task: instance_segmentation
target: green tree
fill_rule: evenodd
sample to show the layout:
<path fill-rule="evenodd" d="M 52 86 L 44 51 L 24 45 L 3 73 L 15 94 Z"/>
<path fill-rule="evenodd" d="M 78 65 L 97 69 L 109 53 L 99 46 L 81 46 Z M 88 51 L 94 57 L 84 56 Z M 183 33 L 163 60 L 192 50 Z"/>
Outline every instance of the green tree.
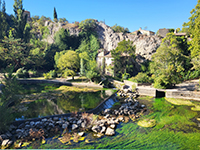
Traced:
<path fill-rule="evenodd" d="M 87 67 L 86 73 L 86 77 L 91 81 L 89 82 L 96 81 L 94 80 L 98 78 L 99 77 L 100 77 L 99 69 L 98 68 L 97 64 L 95 60 L 89 60 Z"/>
<path fill-rule="evenodd" d="M 80 62 L 80 74 L 81 76 L 85 75 L 85 69 L 87 66 L 86 65 L 89 60 L 90 59 L 88 54 L 86 53 L 88 52 L 84 52 L 79 54 Z"/>
<path fill-rule="evenodd" d="M 65 50 L 69 49 L 68 42 L 69 44 L 68 38 L 69 40 L 69 36 L 70 36 L 68 31 L 62 28 L 55 34 L 54 41 L 55 39 L 55 44 L 58 46 L 61 51 L 64 50 Z"/>
<path fill-rule="evenodd" d="M 55 7 L 54 8 L 54 20 L 57 19 L 55 20 L 59 19 L 57 17 L 57 13 Z"/>
<path fill-rule="evenodd" d="M 188 32 L 188 33 L 192 38 L 192 39 L 189 43 L 190 45 L 189 50 L 191 51 L 191 55 L 192 59 L 199 56 L 200 54 L 200 34 L 199 36 L 200 28 L 200 0 L 198 0 L 197 4 L 194 9 L 193 8 L 191 12 L 189 13 L 191 13 L 191 17 L 189 18 L 189 22 L 185 23 L 184 21 L 183 28 L 184 30 Z M 194 62 L 195 58 L 193 61 Z"/>
<path fill-rule="evenodd" d="M 74 79 L 74 77 L 79 68 L 79 59 L 78 55 L 75 51 L 69 50 L 64 54 L 59 57 L 57 67 L 61 70 L 65 77 L 66 76 L 70 76 L 68 75 L 72 76 L 72 79 Z"/>
<path fill-rule="evenodd" d="M 23 3 L 22 5 L 22 0 L 14 0 L 15 2 L 13 6 L 14 7 L 15 17 L 15 29 L 16 33 L 15 36 L 16 38 L 20 38 L 24 40 L 26 40 L 27 31 L 28 33 L 30 30 L 30 28 L 24 28 L 26 27 L 27 19 L 27 15 L 24 16 L 23 13 L 24 15 Z"/>
<path fill-rule="evenodd" d="M 2 7 L 2 11 L 0 12 L 1 16 L 0 17 L 1 21 L 0 25 L 1 27 L 0 31 L 1 29 L 1 33 L 0 38 L 4 38 L 2 37 L 7 36 L 8 24 L 6 20 L 7 14 L 6 15 L 6 10 L 5 1 L 3 1 Z M 0 6 L 1 8 L 1 4 Z"/>
<path fill-rule="evenodd" d="M 15 39 L 12 35 L 11 30 L 10 33 L 9 38 L 5 37 L 4 38 L 2 41 L 0 48 L 0 55 L 1 59 L 5 61 L 9 64 L 10 63 L 14 65 L 16 67 L 14 68 L 21 67 L 30 61 L 29 57 L 29 53 L 30 49 L 28 45 L 29 44 L 24 43 L 21 39 Z"/>
<path fill-rule="evenodd" d="M 181 52 L 180 50 L 175 48 L 171 48 L 165 43 L 163 43 L 157 50 L 155 54 L 153 54 L 152 58 L 152 62 L 150 65 L 150 69 L 154 79 L 154 87 L 157 88 L 168 88 L 176 84 L 176 83 L 180 83 L 181 81 L 180 73 L 184 71 L 184 67 L 183 63 L 186 58 L 185 57 Z"/>
<path fill-rule="evenodd" d="M 127 28 L 125 28 L 116 24 L 115 25 L 110 28 L 112 28 L 114 32 L 118 33 L 122 32 L 123 33 L 130 33 L 129 29 Z"/>
<path fill-rule="evenodd" d="M 17 94 L 19 95 L 22 88 L 19 83 L 18 83 L 15 75 L 13 75 L 13 72 L 14 68 L 12 67 L 8 70 L 7 68 L 6 73 L 5 75 L 4 73 L 4 78 L 1 83 L 4 85 L 6 85 L 2 88 L 2 92 L 0 95 L 0 113 L 1 115 L 0 120 L 1 124 L 0 125 L 0 129 L 1 131 L 6 129 L 8 125 L 12 120 L 13 122 L 15 117 L 14 115 L 15 113 L 13 112 L 17 109 L 16 107 L 21 101 L 17 95 Z"/>
<path fill-rule="evenodd" d="M 84 20 L 79 23 L 79 27 L 82 31 L 87 32 L 85 31 L 89 32 L 92 31 L 90 32 L 94 31 L 94 30 L 96 26 L 96 21 L 93 19 L 87 19 L 85 20 Z"/>
<path fill-rule="evenodd" d="M 87 53 L 89 56 L 91 60 L 96 58 L 97 54 L 98 54 L 98 50 L 100 47 L 99 42 L 96 36 L 92 34 L 91 34 L 88 39 L 86 39 L 82 40 L 80 45 L 77 51 L 80 53 L 84 52 L 88 52 Z"/>
<path fill-rule="evenodd" d="M 134 67 L 135 61 L 135 46 L 132 46 L 133 42 L 132 43 L 129 39 L 128 41 L 124 40 L 120 42 L 119 41 L 117 48 L 111 51 L 112 56 L 114 59 L 114 76 L 121 78 L 124 73 L 126 74 L 130 74 L 132 77 L 135 73 L 135 65 Z"/>

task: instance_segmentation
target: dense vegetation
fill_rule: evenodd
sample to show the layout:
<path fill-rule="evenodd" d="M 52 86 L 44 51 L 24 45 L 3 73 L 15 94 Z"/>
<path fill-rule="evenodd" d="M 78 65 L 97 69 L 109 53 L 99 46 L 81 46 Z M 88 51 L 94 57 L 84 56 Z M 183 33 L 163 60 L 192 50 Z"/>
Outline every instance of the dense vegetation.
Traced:
<path fill-rule="evenodd" d="M 129 79 L 136 82 L 144 83 L 146 82 L 150 83 L 154 83 L 154 87 L 159 88 L 169 88 L 183 81 L 192 79 L 199 78 L 200 74 L 200 45 L 199 40 L 200 42 L 199 31 L 200 31 L 199 24 L 200 19 L 199 16 L 200 4 L 199 0 L 196 6 L 191 12 L 191 16 L 188 23 L 184 23 L 182 30 L 178 29 L 177 31 L 181 32 L 185 32 L 187 36 L 186 37 L 182 36 L 177 36 L 172 32 L 168 33 L 166 37 L 162 41 L 161 46 L 157 49 L 156 53 L 152 57 L 152 61 L 143 63 L 141 67 L 141 72 L 136 76 Z"/>
<path fill-rule="evenodd" d="M 200 0 L 198 2 L 196 6 L 191 12 L 191 16 L 188 23 L 184 23 L 182 28 L 179 32 L 187 32 L 187 37 L 181 36 L 177 36 L 172 32 L 168 33 L 166 37 L 162 41 L 161 45 L 153 56 L 151 61 L 145 61 L 141 66 L 141 71 L 136 77 L 136 65 L 135 67 L 136 61 L 135 47 L 131 41 L 123 41 L 119 42 L 117 48 L 111 51 L 114 62 L 109 66 L 105 66 L 105 59 L 103 60 L 103 64 L 100 68 L 97 66 L 96 59 L 100 45 L 96 31 L 96 20 L 92 19 L 87 19 L 80 22 L 75 22 L 73 25 L 74 28 L 79 29 L 80 33 L 77 35 L 70 35 L 69 30 L 62 28 L 53 37 L 54 43 L 50 44 L 46 41 L 46 39 L 50 33 L 48 26 L 45 26 L 45 22 L 47 21 L 56 25 L 59 23 L 65 23 L 69 25 L 68 21 L 64 18 L 58 18 L 58 14 L 55 7 L 53 13 L 53 20 L 44 16 L 34 16 L 30 19 L 28 19 L 24 9 L 22 0 L 14 0 L 13 11 L 14 9 L 14 15 L 8 15 L 6 12 L 6 2 L 0 0 L 0 70 L 2 70 L 13 66 L 17 76 L 15 77 L 10 74 L 5 79 L 4 83 L 9 87 L 15 88 L 19 85 L 15 82 L 16 77 L 37 77 L 42 72 L 45 78 L 50 79 L 58 76 L 63 77 L 79 75 L 84 76 L 90 81 L 101 82 L 103 76 L 105 80 L 105 69 L 109 69 L 113 71 L 113 76 L 117 79 L 122 80 L 130 78 L 130 80 L 142 83 L 153 83 L 155 88 L 169 88 L 180 82 L 191 79 L 199 78 L 200 74 L 200 38 L 199 34 L 200 30 L 199 23 L 200 25 Z M 7 100 L 5 100 L 5 95 L 1 95 L 0 104 L 0 111 L 8 110 L 12 113 L 11 105 L 7 105 Z M 112 28 L 114 32 L 128 33 L 129 29 L 116 25 L 115 24 Z M 18 94 L 18 91 L 13 90 L 13 91 L 8 91 L 8 96 L 12 93 L 12 95 Z M 16 98 L 16 102 L 12 102 L 12 106 L 19 103 Z"/>

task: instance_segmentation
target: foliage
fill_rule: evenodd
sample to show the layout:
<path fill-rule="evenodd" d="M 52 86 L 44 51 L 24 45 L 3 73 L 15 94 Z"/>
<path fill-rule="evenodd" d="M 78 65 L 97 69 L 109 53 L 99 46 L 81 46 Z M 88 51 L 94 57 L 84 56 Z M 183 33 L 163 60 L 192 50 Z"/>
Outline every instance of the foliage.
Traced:
<path fill-rule="evenodd" d="M 69 34 L 69 31 L 63 28 L 62 28 L 55 34 L 54 38 L 56 46 L 58 46 L 58 47 L 60 51 L 70 49 L 76 49 L 78 48 L 80 43 L 79 38 L 78 36 L 72 35 Z"/>
<path fill-rule="evenodd" d="M 193 64 L 195 69 L 198 69 L 199 67 L 200 48 L 200 38 L 199 34 L 200 30 L 200 0 L 198 0 L 197 4 L 194 9 L 191 9 L 193 10 L 189 13 L 191 13 L 191 17 L 189 18 L 189 22 L 183 24 L 183 29 L 188 32 L 188 35 L 190 35 L 192 39 L 189 43 L 190 45 L 189 49 L 191 52 L 192 64 Z"/>
<path fill-rule="evenodd" d="M 47 79 L 52 79 L 57 77 L 57 74 L 55 70 L 51 70 L 47 73 L 43 73 L 44 78 Z"/>
<path fill-rule="evenodd" d="M 130 78 L 131 81 L 138 83 L 152 83 L 152 81 L 151 77 L 148 76 L 147 73 L 139 72 L 141 73 L 139 73 L 134 77 Z"/>
<path fill-rule="evenodd" d="M 1 122 L 0 126 L 0 130 L 5 130 L 9 122 L 13 121 L 14 120 L 14 116 L 13 114 L 16 107 L 20 102 L 21 101 L 17 95 L 18 94 L 20 94 L 20 92 L 22 89 L 22 88 L 18 83 L 16 78 L 13 74 L 14 67 L 12 67 L 7 70 L 6 69 L 7 74 L 4 74 L 4 78 L 2 82 L 5 86 L 2 88 L 2 92 L 0 95 L 0 115 L 1 113 L 0 122 Z"/>
<path fill-rule="evenodd" d="M 83 52 L 79 54 L 80 60 L 80 74 L 81 76 L 85 75 L 85 70 L 87 66 L 87 63 L 89 60 L 90 59 L 87 52 Z"/>
<path fill-rule="evenodd" d="M 16 72 L 16 76 L 19 78 L 28 78 L 29 76 L 29 74 L 27 70 L 23 67 L 21 68 L 19 68 Z"/>
<path fill-rule="evenodd" d="M 24 16 L 24 11 L 23 7 L 22 0 L 14 0 L 15 2 L 13 6 L 14 8 L 15 18 L 14 23 L 15 21 L 15 27 L 14 25 L 15 30 L 16 34 L 15 32 L 15 37 L 18 38 L 20 38 L 26 41 L 27 37 L 27 34 L 29 34 L 30 28 L 28 27 L 26 27 L 27 19 L 27 15 Z"/>
<path fill-rule="evenodd" d="M 183 62 L 185 58 L 183 54 L 178 50 L 174 48 L 171 49 L 164 44 L 158 48 L 156 53 L 152 56 L 152 61 L 153 61 L 150 66 L 151 70 L 151 73 L 154 74 L 155 78 L 156 78 L 155 81 L 154 87 L 158 88 L 162 87 L 163 88 L 168 88 L 174 84 L 178 83 L 181 81 L 180 77 L 180 73 L 185 70 L 184 69 Z M 160 85 L 162 86 L 159 86 Z"/>
<path fill-rule="evenodd" d="M 59 19 L 57 17 L 57 13 L 55 7 L 54 8 L 54 19 Z"/>
<path fill-rule="evenodd" d="M 87 67 L 86 73 L 86 77 L 91 81 L 93 81 L 98 80 L 98 79 L 100 76 L 99 70 L 97 64 L 95 60 L 89 60 Z"/>
<path fill-rule="evenodd" d="M 58 46 L 60 50 L 65 50 L 69 48 L 67 44 L 68 44 L 68 42 L 69 32 L 63 28 L 61 28 L 55 35 L 54 40 L 55 38 L 55 44 Z"/>
<path fill-rule="evenodd" d="M 190 69 L 190 63 L 188 63 L 189 58 L 188 57 L 189 53 L 187 49 L 187 45 L 184 40 L 184 38 L 180 38 L 175 36 L 174 33 L 168 33 L 166 37 L 163 40 L 161 46 L 157 49 L 156 53 L 152 56 L 152 61 L 150 64 L 150 73 L 153 74 L 154 80 L 154 87 L 159 88 L 169 88 L 182 81 L 181 74 L 184 70 L 186 71 Z"/>
<path fill-rule="evenodd" d="M 3 39 L 4 36 L 7 36 L 8 26 L 7 19 L 6 8 L 5 4 L 5 0 L 4 0 L 2 4 L 1 5 L 1 0 L 0 1 L 0 27 L 1 25 L 0 32 L 0 39 Z"/>
<path fill-rule="evenodd" d="M 0 51 L 1 59 L 5 61 L 9 64 L 10 63 L 14 65 L 15 65 L 16 69 L 18 67 L 20 67 L 26 64 L 30 61 L 29 56 L 29 52 L 30 48 L 28 44 L 24 43 L 21 39 L 15 39 L 12 35 L 12 34 L 8 37 L 10 38 L 5 37 L 1 44 Z"/>
<path fill-rule="evenodd" d="M 66 76 L 70 76 L 68 75 L 72 76 L 73 79 L 75 75 L 79 68 L 79 59 L 78 55 L 75 51 L 69 50 L 67 52 L 60 56 L 60 58 L 58 60 L 57 66 L 59 70 L 61 70 L 65 77 Z"/>
<path fill-rule="evenodd" d="M 93 19 L 88 19 L 81 21 L 79 24 L 79 28 L 84 32 L 90 32 L 94 30 L 96 26 L 96 21 Z"/>
<path fill-rule="evenodd" d="M 78 49 L 77 50 L 78 54 L 79 53 L 87 52 L 87 53 L 89 56 L 91 60 L 96 59 L 97 53 L 98 55 L 98 50 L 100 47 L 97 37 L 93 34 L 92 34 L 88 37 L 85 38 L 87 39 L 83 38 L 83 41 L 82 39 L 81 43 Z"/>
<path fill-rule="evenodd" d="M 122 32 L 123 33 L 130 33 L 129 29 L 127 28 L 125 28 L 116 24 L 115 25 L 110 28 L 112 28 L 114 32 L 118 33 Z"/>
<path fill-rule="evenodd" d="M 132 46 L 132 42 L 130 40 L 126 41 L 124 40 L 120 42 L 119 41 L 117 48 L 111 51 L 112 56 L 114 59 L 114 75 L 121 78 L 124 73 L 127 73 L 131 75 L 129 76 L 133 76 L 134 74 L 134 69 L 135 53 L 135 46 Z"/>
<path fill-rule="evenodd" d="M 184 81 L 198 78 L 200 77 L 200 70 L 190 70 L 186 72 L 182 72 L 180 73 L 182 78 Z"/>

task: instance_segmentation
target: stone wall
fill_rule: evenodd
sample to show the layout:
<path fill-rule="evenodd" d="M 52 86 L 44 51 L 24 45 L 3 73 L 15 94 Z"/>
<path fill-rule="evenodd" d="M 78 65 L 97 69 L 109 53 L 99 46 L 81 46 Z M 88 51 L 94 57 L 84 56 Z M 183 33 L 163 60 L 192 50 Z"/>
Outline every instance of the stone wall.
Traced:
<path fill-rule="evenodd" d="M 190 91 L 185 91 L 171 90 L 166 90 L 166 97 L 169 98 L 174 98 L 187 99 L 196 100 L 200 101 L 200 92 Z"/>

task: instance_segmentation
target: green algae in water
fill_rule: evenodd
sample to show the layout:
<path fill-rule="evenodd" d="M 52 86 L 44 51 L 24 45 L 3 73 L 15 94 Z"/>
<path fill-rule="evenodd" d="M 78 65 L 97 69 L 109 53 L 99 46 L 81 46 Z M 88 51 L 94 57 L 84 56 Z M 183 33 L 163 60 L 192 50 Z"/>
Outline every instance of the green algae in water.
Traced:
<path fill-rule="evenodd" d="M 74 144 L 70 145 L 66 145 L 54 142 L 42 145 L 37 148 L 41 148 L 45 149 L 58 148 L 60 149 L 65 148 L 71 149 L 73 148 L 84 149 L 151 149 L 160 150 L 183 149 L 181 150 L 189 149 L 200 150 L 200 131 L 196 124 L 192 120 L 194 117 L 199 116 L 199 113 L 191 110 L 189 106 L 176 106 L 166 101 L 162 98 L 163 99 L 155 99 L 152 104 L 152 113 L 142 117 L 141 120 L 148 118 L 152 119 L 153 118 L 156 120 L 157 124 L 154 128 L 144 128 L 139 126 L 133 122 L 126 123 L 121 123 L 116 130 L 116 136 L 111 137 L 105 136 L 100 139 L 96 139 L 93 143 L 89 144 L 85 143 L 86 142 L 81 142 L 75 145 Z"/>

